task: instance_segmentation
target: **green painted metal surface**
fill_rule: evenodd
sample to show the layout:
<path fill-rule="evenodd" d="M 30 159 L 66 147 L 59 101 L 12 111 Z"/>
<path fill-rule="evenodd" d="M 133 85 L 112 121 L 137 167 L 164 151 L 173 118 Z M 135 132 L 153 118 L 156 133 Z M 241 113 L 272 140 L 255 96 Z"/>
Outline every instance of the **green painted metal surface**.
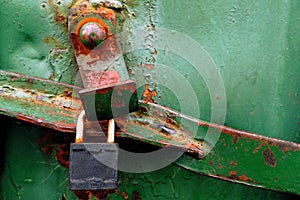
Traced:
<path fill-rule="evenodd" d="M 201 119 L 209 121 L 211 110 L 210 95 L 203 79 L 199 78 L 189 63 L 181 58 L 170 53 L 166 55 L 161 49 L 156 51 L 152 48 L 156 28 L 167 28 L 184 33 L 198 42 L 209 53 L 219 69 L 225 85 L 227 97 L 227 106 L 226 125 L 234 128 L 288 141 L 299 142 L 299 120 L 300 116 L 299 97 L 299 48 L 300 16 L 299 12 L 300 2 L 291 0 L 279 1 L 236 1 L 232 0 L 220 1 L 195 0 L 187 1 L 146 0 L 142 1 L 130 0 L 127 4 L 128 10 L 118 15 L 119 19 L 119 31 L 125 30 L 131 32 L 134 28 L 142 26 L 148 33 L 145 38 L 147 50 L 125 54 L 125 59 L 128 70 L 136 73 L 142 71 L 143 77 L 137 77 L 131 72 L 131 77 L 148 83 L 151 91 L 156 90 L 159 95 L 152 97 L 155 102 L 180 111 L 180 101 L 169 90 L 156 80 L 159 70 L 151 65 L 163 64 L 170 66 L 185 76 L 196 92 L 200 103 Z M 72 1 L 24 1 L 18 0 L 8 1 L 2 0 L 0 11 L 0 45 L 0 69 L 71 84 L 74 84 L 77 71 L 72 49 L 68 40 L 66 22 L 67 10 Z M 225 178 L 267 188 L 300 194 L 297 175 L 294 173 L 300 164 L 298 151 L 290 150 L 284 151 L 278 146 L 247 138 L 236 138 L 228 134 L 222 134 L 218 144 L 211 154 L 203 160 L 198 160 L 186 155 L 176 162 L 184 168 L 216 177 Z M 40 137 L 43 131 L 34 127 L 21 126 L 9 123 L 5 126 L 7 135 L 5 168 L 2 180 L 2 189 L 1 194 L 3 199 L 61 199 L 63 195 L 67 199 L 75 199 L 75 195 L 67 189 L 67 170 L 61 167 L 52 155 L 47 158 L 37 149 L 36 139 Z M 202 176 L 172 165 L 159 171 L 147 174 L 133 174 L 121 173 L 119 193 L 110 195 L 110 199 L 123 199 L 141 196 L 142 199 L 237 199 L 248 198 L 285 199 L 296 198 L 288 195 L 235 184 Z M 29 112 L 34 109 L 23 108 L 19 102 L 12 105 L 13 109 Z M 174 77 L 164 76 L 163 82 L 174 82 Z M 205 133 L 205 129 L 197 131 L 199 139 Z M 187 114 L 198 118 L 192 108 Z M 144 88 L 139 88 L 138 93 L 141 98 Z M 6 80 L 2 78 L 1 88 Z M 48 119 L 58 120 L 55 116 Z"/>
<path fill-rule="evenodd" d="M 298 36 L 300 32 L 300 26 L 299 1 L 235 1 L 228 0 L 224 1 L 175 1 L 171 4 L 167 1 L 157 1 L 158 18 L 157 22 L 159 27 L 166 27 L 186 34 L 198 41 L 208 52 L 212 57 L 221 73 L 225 85 L 227 97 L 227 104 L 226 125 L 237 129 L 266 135 L 272 137 L 290 141 L 299 142 L 300 127 L 299 122 L 300 115 L 299 98 L 299 89 L 298 84 L 300 75 L 299 64 L 299 48 L 300 40 Z M 209 121 L 209 117 L 205 109 L 201 109 L 201 119 Z M 190 79 L 200 91 L 205 90 L 196 79 Z M 206 98 L 201 98 L 203 105 L 207 106 L 208 102 Z M 182 67 L 179 63 L 172 63 L 173 68 Z"/>
<path fill-rule="evenodd" d="M 63 4 L 58 5 L 57 1 L 21 1 L 17 0 L 11 1 L 2 0 L 1 3 L 1 21 L 0 23 L 2 36 L 0 40 L 1 46 L 1 61 L 0 66 L 2 70 L 14 72 L 19 72 L 27 75 L 50 79 L 68 83 L 73 83 L 74 78 L 76 75 L 76 68 L 74 68 L 75 63 L 73 57 L 73 52 L 68 40 L 66 29 L 66 14 L 71 1 L 63 1 Z"/>

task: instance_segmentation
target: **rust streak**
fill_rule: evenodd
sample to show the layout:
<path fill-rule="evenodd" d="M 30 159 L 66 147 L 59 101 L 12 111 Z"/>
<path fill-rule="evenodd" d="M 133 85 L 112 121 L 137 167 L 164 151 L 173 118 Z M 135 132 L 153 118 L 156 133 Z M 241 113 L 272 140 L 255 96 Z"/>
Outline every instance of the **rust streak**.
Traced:
<path fill-rule="evenodd" d="M 259 144 L 253 151 L 253 153 L 257 153 L 259 149 L 260 150 L 265 144 L 263 143 L 259 143 Z"/>

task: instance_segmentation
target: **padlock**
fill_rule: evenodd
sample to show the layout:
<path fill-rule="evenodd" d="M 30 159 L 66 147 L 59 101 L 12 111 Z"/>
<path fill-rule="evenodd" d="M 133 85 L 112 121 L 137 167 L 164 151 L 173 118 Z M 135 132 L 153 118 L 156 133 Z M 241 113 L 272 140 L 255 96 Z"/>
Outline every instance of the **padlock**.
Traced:
<path fill-rule="evenodd" d="M 115 125 L 113 119 L 109 120 L 108 124 L 107 143 L 87 143 L 85 140 L 85 134 L 84 125 L 85 113 L 86 112 L 82 111 L 79 116 L 77 121 L 76 134 L 76 138 L 75 143 L 72 143 L 70 149 L 70 169 L 69 188 L 72 190 L 88 190 L 111 189 L 116 189 L 118 185 L 117 180 L 118 146 L 114 142 L 114 133 Z M 102 136 L 98 136 L 101 138 Z"/>

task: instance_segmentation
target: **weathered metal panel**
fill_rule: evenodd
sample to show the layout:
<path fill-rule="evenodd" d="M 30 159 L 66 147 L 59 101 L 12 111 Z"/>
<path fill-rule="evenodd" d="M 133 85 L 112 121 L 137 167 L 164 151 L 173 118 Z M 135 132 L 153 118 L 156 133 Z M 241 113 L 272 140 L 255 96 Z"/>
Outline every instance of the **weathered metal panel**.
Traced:
<path fill-rule="evenodd" d="M 186 155 L 176 162 L 181 167 L 210 176 L 271 189 L 299 194 L 298 176 L 295 172 L 299 164 L 299 121 L 300 117 L 299 96 L 299 37 L 300 29 L 299 2 L 290 0 L 282 1 L 213 1 L 200 0 L 182 1 L 151 0 L 139 1 L 134 0 L 126 2 L 124 11 L 118 10 L 118 31 L 124 30 L 130 34 L 135 28 L 140 27 L 148 33 L 143 36 L 145 49 L 138 52 L 129 52 L 125 56 L 125 61 L 131 76 L 137 80 L 146 83 L 146 87 L 139 88 L 138 95 L 150 102 L 155 102 L 180 111 L 180 103 L 186 99 L 178 99 L 164 84 L 179 84 L 167 73 L 160 77 L 160 65 L 166 65 L 183 75 L 189 82 L 197 95 L 202 119 L 209 122 L 211 115 L 211 105 L 209 92 L 204 80 L 199 78 L 188 62 L 168 51 L 168 47 L 160 50 L 153 49 L 157 30 L 162 27 L 181 32 L 191 37 L 207 50 L 221 74 L 225 85 L 227 98 L 227 112 L 225 125 L 240 130 L 249 131 L 244 132 L 221 126 L 223 132 L 214 150 L 204 160 L 198 160 Z M 1 42 L 0 57 L 0 69 L 71 84 L 81 85 L 75 82 L 77 70 L 67 32 L 67 10 L 73 1 L 29 1 L 15 0 L 7 2 L 3 0 L 0 9 Z M 191 197 L 197 199 L 204 195 L 204 198 L 251 198 L 256 199 L 258 195 L 263 198 L 291 198 L 280 194 L 233 184 L 208 178 L 172 166 L 160 171 L 141 175 L 124 173 L 120 180 L 120 190 L 110 198 L 127 198 L 166 199 Z M 70 86 L 47 82 L 56 85 L 47 91 L 44 90 L 43 81 L 33 79 L 1 73 L 1 112 L 21 119 L 62 131 L 74 131 L 74 118 L 79 111 L 69 105 L 70 96 Z M 40 200 L 46 194 L 53 199 L 62 198 L 71 199 L 75 197 L 66 192 L 66 182 L 60 182 L 66 175 L 53 158 L 47 168 L 43 165 L 32 170 L 38 159 L 44 160 L 43 156 L 33 148 L 28 155 L 25 150 L 30 149 L 29 143 L 22 143 L 25 139 L 19 140 L 17 136 L 6 145 L 7 159 L 9 164 L 5 170 L 2 182 L 4 190 L 2 194 L 3 198 L 33 198 L 32 193 L 36 194 Z M 49 182 L 33 182 L 44 171 L 54 178 Z M 200 128 L 196 137 L 201 140 L 208 129 Z M 24 132 L 25 128 L 17 126 L 8 128 L 12 132 Z M 187 114 L 198 118 L 196 111 L 191 107 Z M 38 195 L 35 191 L 41 184 L 50 190 L 44 189 Z M 48 94 L 62 104 L 53 104 L 49 98 Z M 90 196 L 91 192 L 79 192 L 76 194 Z M 31 159 L 29 154 L 33 152 L 40 155 Z M 143 136 L 141 130 L 136 130 L 142 135 L 130 137 L 136 139 Z M 247 132 L 264 135 L 272 138 L 253 135 Z M 26 174 L 21 170 L 20 166 L 26 166 Z M 61 151 L 59 146 L 57 151 L 62 154 L 67 150 Z M 30 133 L 39 131 L 32 127 Z M 20 147 L 10 149 L 10 144 Z M 18 155 L 18 148 L 25 151 Z M 219 190 L 212 190 L 216 183 Z M 134 39 L 129 37 L 127 43 Z M 192 187 L 193 195 L 189 192 Z M 146 142 L 153 142 L 147 138 Z M 28 160 L 24 161 L 24 154 Z"/>

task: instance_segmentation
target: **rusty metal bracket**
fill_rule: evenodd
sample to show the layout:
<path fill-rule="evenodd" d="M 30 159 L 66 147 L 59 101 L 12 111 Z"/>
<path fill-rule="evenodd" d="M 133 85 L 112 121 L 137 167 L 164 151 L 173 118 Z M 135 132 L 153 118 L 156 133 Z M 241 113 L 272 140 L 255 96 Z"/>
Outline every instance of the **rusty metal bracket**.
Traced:
<path fill-rule="evenodd" d="M 75 56 L 83 82 L 85 89 L 80 91 L 80 95 L 88 120 L 109 119 L 127 114 L 138 109 L 138 100 L 136 92 L 135 83 L 130 80 L 124 60 L 119 42 L 115 36 L 116 30 L 116 16 L 114 10 L 103 7 L 94 8 L 89 1 L 78 1 L 70 8 L 68 29 L 69 27 L 69 37 L 75 51 Z"/>

